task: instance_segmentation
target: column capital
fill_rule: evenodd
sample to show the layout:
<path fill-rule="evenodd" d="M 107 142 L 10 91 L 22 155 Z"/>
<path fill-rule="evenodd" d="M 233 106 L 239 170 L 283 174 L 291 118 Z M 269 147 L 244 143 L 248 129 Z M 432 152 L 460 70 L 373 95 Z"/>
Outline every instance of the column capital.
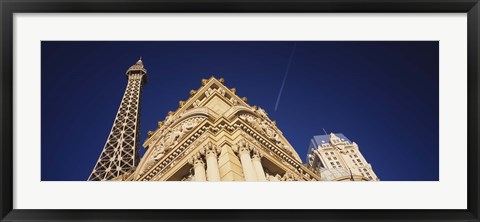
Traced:
<path fill-rule="evenodd" d="M 248 142 L 244 139 L 241 140 L 237 143 L 235 147 L 235 152 L 236 150 L 239 154 L 246 153 L 250 154 L 250 152 L 252 149 L 252 148 Z"/>
<path fill-rule="evenodd" d="M 254 148 L 252 149 L 253 151 L 252 159 L 256 159 L 260 160 L 263 156 L 264 155 L 260 153 L 257 149 Z"/>
<path fill-rule="evenodd" d="M 205 162 L 203 160 L 202 155 L 201 157 L 200 153 L 198 153 L 194 155 L 188 160 L 189 164 L 193 165 L 195 167 L 200 166 L 200 165 L 204 167 L 205 166 Z"/>
<path fill-rule="evenodd" d="M 202 152 L 204 152 L 206 157 L 212 156 L 212 155 L 216 157 L 220 152 L 219 147 L 211 142 L 208 142 L 207 144 L 203 146 Z"/>

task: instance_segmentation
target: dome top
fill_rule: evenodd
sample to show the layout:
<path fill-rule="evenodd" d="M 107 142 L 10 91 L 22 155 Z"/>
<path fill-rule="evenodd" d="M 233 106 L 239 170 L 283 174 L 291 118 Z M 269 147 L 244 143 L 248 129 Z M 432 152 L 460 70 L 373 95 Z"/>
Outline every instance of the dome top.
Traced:
<path fill-rule="evenodd" d="M 147 72 L 147 71 L 144 67 L 141 56 L 138 61 L 127 70 L 126 74 L 128 75 L 130 73 L 142 73 L 146 74 Z"/>

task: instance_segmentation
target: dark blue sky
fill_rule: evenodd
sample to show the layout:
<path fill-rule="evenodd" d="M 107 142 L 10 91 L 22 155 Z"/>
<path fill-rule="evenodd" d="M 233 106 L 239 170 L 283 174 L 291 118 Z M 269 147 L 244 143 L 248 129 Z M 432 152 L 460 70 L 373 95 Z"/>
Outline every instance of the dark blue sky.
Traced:
<path fill-rule="evenodd" d="M 168 112 L 177 109 L 179 100 L 188 100 L 190 90 L 201 87 L 201 79 L 212 76 L 224 78 L 227 86 L 236 88 L 239 96 L 247 96 L 249 104 L 263 107 L 304 161 L 309 143 L 313 135 L 323 134 L 323 127 L 329 132 L 340 132 L 359 145 L 360 150 L 382 181 L 430 181 L 439 179 L 439 57 L 438 42 L 297 42 L 286 83 L 276 113 L 274 108 L 294 43 L 282 41 L 244 42 L 60 42 L 41 42 L 41 177 L 43 181 L 57 181 L 86 180 L 91 172 L 106 141 L 127 83 L 125 70 L 142 56 L 148 72 L 148 83 L 144 86 L 141 115 L 141 142 L 145 140 L 147 131 L 155 129 L 159 120 L 163 120 Z"/>

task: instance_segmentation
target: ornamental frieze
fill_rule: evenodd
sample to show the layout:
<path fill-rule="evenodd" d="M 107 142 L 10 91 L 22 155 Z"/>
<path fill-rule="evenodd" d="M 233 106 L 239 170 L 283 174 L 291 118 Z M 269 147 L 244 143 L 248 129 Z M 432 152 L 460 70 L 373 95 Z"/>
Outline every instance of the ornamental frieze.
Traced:
<path fill-rule="evenodd" d="M 204 120 L 207 118 L 202 116 L 200 117 L 196 117 L 191 117 L 183 121 L 178 124 L 173 128 L 169 128 L 165 129 L 157 139 L 159 138 L 159 140 L 152 143 L 155 144 L 152 148 L 151 154 L 146 158 L 148 158 L 143 166 L 139 172 L 140 175 L 143 175 L 144 172 L 148 170 L 159 160 L 171 149 L 177 145 L 184 137 L 186 135 L 195 127 Z"/>
<path fill-rule="evenodd" d="M 282 141 L 280 134 L 275 131 L 274 128 L 269 121 L 263 119 L 249 114 L 241 114 L 240 113 L 239 118 L 245 121 L 256 130 L 260 132 L 275 143 L 278 146 L 286 150 L 287 150 L 287 148 Z"/>

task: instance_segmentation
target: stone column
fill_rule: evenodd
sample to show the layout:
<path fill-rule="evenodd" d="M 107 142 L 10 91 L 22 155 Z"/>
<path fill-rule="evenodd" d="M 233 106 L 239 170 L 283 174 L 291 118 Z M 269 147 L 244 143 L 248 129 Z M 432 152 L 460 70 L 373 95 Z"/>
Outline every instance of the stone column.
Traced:
<path fill-rule="evenodd" d="M 245 181 L 257 181 L 257 178 L 256 173 L 254 169 L 250 155 L 250 150 L 251 150 L 250 146 L 245 142 L 247 141 L 241 141 L 238 145 L 238 149 L 242 166 L 244 173 Z"/>
<path fill-rule="evenodd" d="M 204 147 L 205 149 L 205 153 L 207 165 L 207 177 L 208 181 L 220 181 L 220 174 L 218 166 L 217 153 L 217 147 L 211 143 L 209 143 Z"/>
<path fill-rule="evenodd" d="M 204 162 L 199 154 L 197 154 L 192 158 L 192 162 L 194 167 L 194 180 L 197 181 L 206 181 L 205 163 Z"/>
<path fill-rule="evenodd" d="M 254 150 L 254 153 L 252 158 L 252 162 L 254 169 L 255 170 L 258 181 L 266 181 L 265 173 L 263 169 L 263 167 L 261 163 L 261 157 L 260 153 L 257 152 L 259 151 Z"/>

